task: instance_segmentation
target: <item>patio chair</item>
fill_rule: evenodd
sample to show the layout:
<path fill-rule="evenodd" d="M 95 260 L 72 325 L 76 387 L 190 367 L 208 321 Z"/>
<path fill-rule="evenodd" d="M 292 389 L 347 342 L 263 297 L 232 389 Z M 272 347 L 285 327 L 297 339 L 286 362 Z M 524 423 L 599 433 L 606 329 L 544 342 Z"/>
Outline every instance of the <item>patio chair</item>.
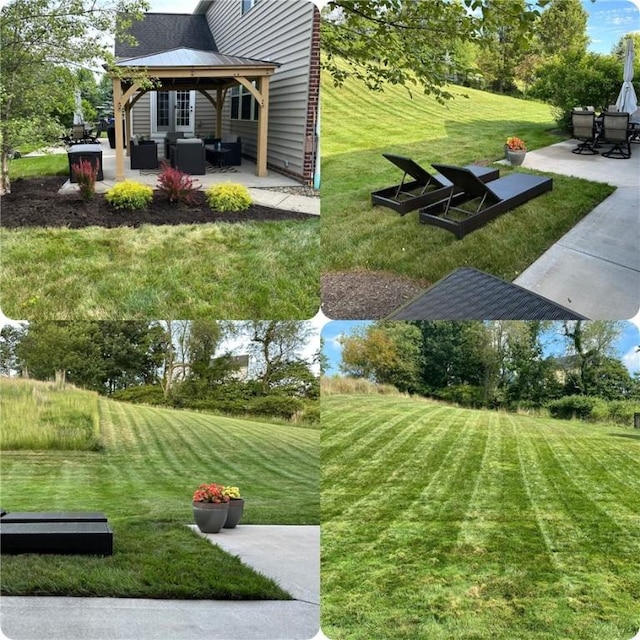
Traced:
<path fill-rule="evenodd" d="M 581 141 L 581 144 L 572 150 L 572 153 L 577 154 L 595 155 L 599 153 L 595 148 L 598 142 L 598 137 L 599 133 L 596 126 L 595 117 L 595 112 L 573 111 L 571 115 L 572 117 L 572 134 L 574 139 Z"/>
<path fill-rule="evenodd" d="M 164 156 L 166 159 L 170 159 L 170 147 L 176 143 L 178 139 L 184 138 L 184 132 L 166 132 L 164 139 Z"/>
<path fill-rule="evenodd" d="M 443 200 L 421 209 L 419 213 L 419 221 L 423 224 L 430 224 L 452 232 L 459 239 L 497 217 L 552 189 L 553 179 L 528 174 L 516 173 L 485 183 L 467 168 L 452 166 L 433 164 L 434 168 L 451 181 L 457 189 L 457 194 L 452 190 L 451 194 Z"/>
<path fill-rule="evenodd" d="M 629 114 L 624 112 L 620 113 L 613 113 L 607 112 L 603 114 L 603 123 L 601 135 L 601 142 L 613 145 L 611 149 L 602 153 L 603 157 L 618 159 L 629 159 L 631 156 L 631 149 L 630 144 L 633 133 L 629 125 Z"/>
<path fill-rule="evenodd" d="M 157 144 L 153 141 L 141 141 L 139 142 L 132 138 L 130 148 L 130 163 L 131 169 L 158 169 L 158 155 Z"/>
<path fill-rule="evenodd" d="M 413 160 L 409 158 L 393 154 L 383 153 L 384 157 L 404 172 L 402 180 L 398 185 L 371 192 L 372 205 L 379 205 L 388 207 L 402 215 L 446 198 L 456 189 L 450 180 L 439 174 L 432 175 Z M 466 165 L 468 169 L 484 182 L 499 178 L 499 170 L 473 165 Z M 407 175 L 411 177 L 414 181 L 406 182 Z"/>
<path fill-rule="evenodd" d="M 176 168 L 185 173 L 193 175 L 204 175 L 206 172 L 206 166 L 205 149 L 203 141 L 198 138 L 191 138 L 187 139 L 178 139 L 175 146 L 171 152 L 171 166 Z"/>

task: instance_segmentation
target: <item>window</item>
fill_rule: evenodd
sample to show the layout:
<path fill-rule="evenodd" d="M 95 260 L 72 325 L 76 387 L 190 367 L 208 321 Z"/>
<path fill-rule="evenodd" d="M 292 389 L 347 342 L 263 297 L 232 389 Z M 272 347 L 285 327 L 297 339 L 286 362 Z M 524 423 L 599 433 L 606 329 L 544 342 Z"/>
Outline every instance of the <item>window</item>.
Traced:
<path fill-rule="evenodd" d="M 258 117 L 258 105 L 252 94 L 241 84 L 231 89 L 231 119 L 236 120 L 257 121 Z"/>
<path fill-rule="evenodd" d="M 241 0 L 242 10 L 242 14 L 246 13 L 257 4 L 259 0 Z"/>
<path fill-rule="evenodd" d="M 157 129 L 169 127 L 169 91 L 159 91 L 157 94 Z"/>

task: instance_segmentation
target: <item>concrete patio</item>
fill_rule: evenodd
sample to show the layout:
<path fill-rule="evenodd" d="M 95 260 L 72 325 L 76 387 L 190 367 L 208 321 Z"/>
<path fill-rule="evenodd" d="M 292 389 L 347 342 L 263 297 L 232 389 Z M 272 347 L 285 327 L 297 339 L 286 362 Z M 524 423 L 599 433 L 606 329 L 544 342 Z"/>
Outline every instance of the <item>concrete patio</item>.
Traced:
<path fill-rule="evenodd" d="M 300 187 L 301 183 L 271 170 L 266 177 L 255 176 L 256 164 L 243 157 L 242 165 L 228 168 L 224 171 L 218 170 L 203 175 L 193 176 L 195 184 L 200 184 L 203 189 L 218 183 L 233 182 L 242 184 L 248 188 L 255 203 L 266 206 L 317 215 L 320 215 L 320 199 L 294 194 L 274 191 L 270 189 L 281 188 Z M 104 193 L 115 185 L 115 149 L 111 149 L 106 138 L 101 138 L 100 143 L 102 150 L 102 165 L 104 180 L 96 182 L 96 193 Z M 131 170 L 128 156 L 125 160 L 125 178 L 156 187 L 160 170 Z M 60 192 L 77 190 L 77 185 L 68 181 L 61 187 Z M 163 161 L 162 151 L 159 144 L 159 160 Z"/>
<path fill-rule="evenodd" d="M 568 140 L 526 154 L 523 167 L 548 173 L 572 176 L 616 186 L 616 190 L 522 273 L 514 282 L 519 285 L 554 301 L 591 319 L 630 319 L 638 313 L 640 302 L 640 252 L 637 247 L 640 236 L 640 145 L 632 143 L 632 157 L 627 160 L 606 159 L 600 155 L 578 155 L 570 152 L 578 143 L 574 140 Z"/>

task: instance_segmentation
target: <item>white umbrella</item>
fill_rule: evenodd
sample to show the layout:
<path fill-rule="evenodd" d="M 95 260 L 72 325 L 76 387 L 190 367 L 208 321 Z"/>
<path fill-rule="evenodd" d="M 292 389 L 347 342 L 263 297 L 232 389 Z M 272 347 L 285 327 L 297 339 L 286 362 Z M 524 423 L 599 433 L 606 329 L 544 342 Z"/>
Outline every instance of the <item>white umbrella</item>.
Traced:
<path fill-rule="evenodd" d="M 75 89 L 75 103 L 73 119 L 73 124 L 75 125 L 84 123 L 84 118 L 81 103 L 81 93 L 79 89 Z"/>
<path fill-rule="evenodd" d="M 634 53 L 633 46 L 633 41 L 630 37 L 627 41 L 625 57 L 623 79 L 623 84 L 616 102 L 616 106 L 620 112 L 624 112 L 632 114 L 638 109 L 637 97 L 632 83 L 634 71 L 633 66 Z"/>

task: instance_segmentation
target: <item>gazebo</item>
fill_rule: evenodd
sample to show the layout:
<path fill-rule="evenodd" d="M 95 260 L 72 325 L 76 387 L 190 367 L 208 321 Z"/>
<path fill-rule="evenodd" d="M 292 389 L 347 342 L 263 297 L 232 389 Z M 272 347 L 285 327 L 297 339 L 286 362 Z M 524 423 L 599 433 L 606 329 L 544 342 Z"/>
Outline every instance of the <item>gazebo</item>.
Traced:
<path fill-rule="evenodd" d="M 180 47 L 146 55 L 119 59 L 116 63 L 116 70 L 112 72 L 115 126 L 116 182 L 124 179 L 124 160 L 125 154 L 124 141 L 131 138 L 131 109 L 146 92 L 161 90 L 194 90 L 200 92 L 216 109 L 216 135 L 221 138 L 222 124 L 222 109 L 228 89 L 241 84 L 255 99 L 259 107 L 256 147 L 256 176 L 263 177 L 267 175 L 267 148 L 269 109 L 269 80 L 279 65 L 278 63 L 247 58 L 229 56 L 211 51 Z"/>

